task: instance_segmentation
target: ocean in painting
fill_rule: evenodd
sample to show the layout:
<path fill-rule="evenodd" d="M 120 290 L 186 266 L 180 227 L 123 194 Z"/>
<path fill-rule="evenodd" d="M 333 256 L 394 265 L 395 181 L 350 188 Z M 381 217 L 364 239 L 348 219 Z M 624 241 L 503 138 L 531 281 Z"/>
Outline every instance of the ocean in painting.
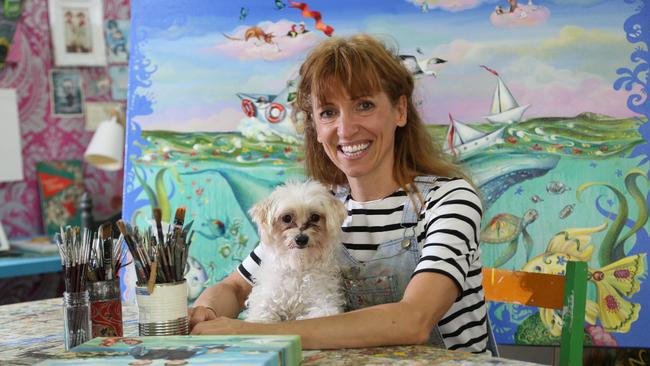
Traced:
<path fill-rule="evenodd" d="M 150 218 L 151 202 L 157 202 L 163 211 L 163 219 L 168 220 L 176 207 L 185 206 L 193 224 L 194 234 L 189 266 L 188 280 L 191 300 L 197 297 L 203 288 L 225 277 L 258 243 L 258 235 L 247 213 L 253 204 L 264 197 L 276 186 L 290 179 L 305 179 L 302 164 L 304 155 L 300 144 L 278 141 L 259 141 L 236 132 L 220 133 L 153 131 L 142 131 L 141 156 L 133 160 L 134 172 L 143 189 L 134 205 L 130 221 L 143 226 Z M 534 186 L 545 186 L 547 182 L 540 178 L 560 164 L 577 165 L 610 164 L 622 171 L 635 163 L 623 157 L 643 140 L 636 130 L 642 122 L 635 118 L 620 119 L 586 113 L 572 118 L 537 118 L 507 126 L 499 142 L 467 158 L 459 156 L 482 191 L 486 210 L 484 218 L 489 219 L 493 213 L 508 212 L 508 198 L 527 199 L 520 191 L 540 192 Z M 429 131 L 438 143 L 443 143 L 448 125 L 427 125 Z M 601 179 L 604 169 L 583 169 L 585 174 L 580 177 L 585 181 Z M 561 223 L 556 214 L 545 218 L 545 227 L 559 227 Z M 491 124 L 477 124 L 471 126 L 488 134 L 499 126 Z M 554 206 L 554 200 L 546 199 L 535 207 Z M 491 248 L 485 248 L 485 265 L 490 265 Z M 207 262 L 201 258 L 211 258 Z"/>

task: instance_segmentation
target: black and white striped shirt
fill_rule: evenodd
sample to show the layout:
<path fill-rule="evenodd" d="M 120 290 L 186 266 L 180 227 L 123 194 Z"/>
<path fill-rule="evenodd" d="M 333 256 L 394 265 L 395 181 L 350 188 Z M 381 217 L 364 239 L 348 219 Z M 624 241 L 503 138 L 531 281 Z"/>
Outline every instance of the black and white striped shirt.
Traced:
<path fill-rule="evenodd" d="M 449 277 L 459 288 L 460 296 L 439 322 L 438 326 L 448 349 L 476 352 L 484 352 L 487 344 L 486 311 L 482 283 L 480 252 L 478 245 L 482 208 L 480 200 L 472 186 L 462 179 L 439 178 L 425 199 L 426 210 L 422 213 L 415 229 L 415 233 L 422 251 L 420 259 L 414 271 L 413 275 L 423 272 L 435 272 Z M 384 199 L 367 202 L 358 202 L 348 197 L 345 202 L 349 215 L 342 226 L 342 243 L 357 260 L 362 261 L 372 258 L 378 244 L 403 237 L 404 228 L 400 225 L 403 213 L 404 203 L 408 198 L 407 193 L 400 189 Z M 250 283 L 264 256 L 264 245 L 259 245 L 242 263 L 238 268 L 239 273 Z"/>

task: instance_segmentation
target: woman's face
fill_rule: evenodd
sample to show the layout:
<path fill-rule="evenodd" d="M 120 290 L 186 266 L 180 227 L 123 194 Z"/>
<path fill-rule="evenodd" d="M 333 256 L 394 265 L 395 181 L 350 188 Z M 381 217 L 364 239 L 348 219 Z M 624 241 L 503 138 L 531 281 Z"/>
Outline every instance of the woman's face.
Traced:
<path fill-rule="evenodd" d="M 393 149 L 396 127 L 406 125 L 406 97 L 401 96 L 395 106 L 390 100 L 387 94 L 383 91 L 374 95 L 351 97 L 344 93 L 327 97 L 326 103 L 321 104 L 317 97 L 312 95 L 313 114 L 318 140 L 331 160 L 348 178 L 370 183 L 377 179 L 383 180 L 392 177 L 392 172 L 394 161 Z"/>

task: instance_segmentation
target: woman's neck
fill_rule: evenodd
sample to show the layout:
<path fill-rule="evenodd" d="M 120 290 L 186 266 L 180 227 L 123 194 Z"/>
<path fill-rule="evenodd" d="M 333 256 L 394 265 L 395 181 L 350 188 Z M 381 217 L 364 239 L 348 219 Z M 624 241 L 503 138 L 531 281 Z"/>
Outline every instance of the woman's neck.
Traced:
<path fill-rule="evenodd" d="M 372 201 L 385 198 L 394 192 L 400 187 L 398 183 L 392 179 L 381 180 L 379 181 L 376 180 L 372 181 L 352 178 L 348 178 L 348 182 L 350 187 L 351 196 L 355 201 L 364 202 Z"/>

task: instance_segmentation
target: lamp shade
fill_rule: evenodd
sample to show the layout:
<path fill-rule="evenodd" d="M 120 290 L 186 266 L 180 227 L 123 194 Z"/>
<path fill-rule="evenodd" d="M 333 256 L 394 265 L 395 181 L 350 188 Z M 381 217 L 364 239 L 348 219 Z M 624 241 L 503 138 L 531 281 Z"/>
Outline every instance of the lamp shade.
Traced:
<path fill-rule="evenodd" d="M 124 127 L 118 123 L 115 117 L 110 120 L 104 121 L 100 123 L 91 140 L 84 155 L 85 160 L 90 164 L 104 170 L 115 171 L 121 169 L 123 165 L 124 135 Z"/>

